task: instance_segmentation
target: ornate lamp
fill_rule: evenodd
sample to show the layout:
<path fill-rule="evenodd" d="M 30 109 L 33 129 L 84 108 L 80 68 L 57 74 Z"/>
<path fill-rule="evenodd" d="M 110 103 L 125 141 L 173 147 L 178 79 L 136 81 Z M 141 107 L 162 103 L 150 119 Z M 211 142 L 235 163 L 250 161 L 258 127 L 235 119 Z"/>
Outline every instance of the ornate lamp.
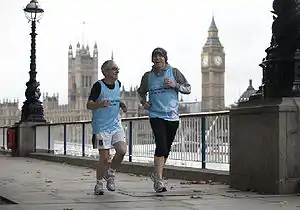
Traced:
<path fill-rule="evenodd" d="M 31 28 L 32 30 L 30 34 L 31 36 L 31 48 L 30 65 L 30 69 L 29 73 L 30 77 L 29 81 L 26 84 L 27 88 L 25 92 L 26 99 L 23 104 L 22 109 L 21 122 L 45 122 L 44 116 L 44 112 L 43 108 L 42 103 L 39 99 L 41 94 L 40 93 L 40 89 L 38 88 L 40 84 L 36 80 L 36 36 L 36 24 L 41 18 L 44 11 L 40 6 L 36 0 L 31 0 L 24 10 L 26 17 L 31 23 Z"/>

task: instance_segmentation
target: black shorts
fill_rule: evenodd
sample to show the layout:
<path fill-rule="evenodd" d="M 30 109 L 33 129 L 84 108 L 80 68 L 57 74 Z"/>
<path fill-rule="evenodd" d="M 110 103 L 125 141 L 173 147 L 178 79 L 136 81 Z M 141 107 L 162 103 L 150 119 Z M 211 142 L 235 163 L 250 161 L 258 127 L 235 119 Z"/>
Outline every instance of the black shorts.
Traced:
<path fill-rule="evenodd" d="M 154 135 L 156 147 L 155 152 L 155 156 L 160 157 L 164 156 L 163 157 L 167 158 L 169 155 L 173 141 L 174 141 L 179 124 L 179 121 L 170 121 L 159 118 L 150 118 L 150 124 Z"/>

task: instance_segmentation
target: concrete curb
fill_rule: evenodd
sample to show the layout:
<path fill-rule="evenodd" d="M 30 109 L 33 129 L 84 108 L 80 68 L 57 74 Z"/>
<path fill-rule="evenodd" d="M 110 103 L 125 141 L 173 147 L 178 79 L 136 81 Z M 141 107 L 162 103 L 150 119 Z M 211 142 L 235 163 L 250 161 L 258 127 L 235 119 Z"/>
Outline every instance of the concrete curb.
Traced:
<path fill-rule="evenodd" d="M 212 170 L 208 169 L 201 169 L 185 167 L 166 166 L 164 172 L 164 176 L 168 178 L 177 179 L 189 180 L 194 181 L 208 181 L 210 180 L 214 182 L 219 182 L 223 184 L 229 184 L 229 172 L 225 171 Z M 30 153 L 29 157 L 37 159 L 55 162 L 62 163 L 84 167 L 95 168 L 96 162 L 97 164 L 97 159 L 93 158 L 73 156 L 61 155 L 55 155 L 47 153 Z M 153 171 L 153 165 L 145 163 L 139 163 L 123 162 L 121 166 L 118 171 L 124 173 L 128 173 L 147 176 Z"/>

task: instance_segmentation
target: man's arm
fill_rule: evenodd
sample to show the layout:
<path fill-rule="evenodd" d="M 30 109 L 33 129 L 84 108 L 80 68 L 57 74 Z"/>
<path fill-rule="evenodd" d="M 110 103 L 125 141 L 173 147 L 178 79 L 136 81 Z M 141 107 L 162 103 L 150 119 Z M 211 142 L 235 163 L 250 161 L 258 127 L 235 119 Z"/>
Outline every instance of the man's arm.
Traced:
<path fill-rule="evenodd" d="M 173 72 L 176 82 L 177 83 L 175 88 L 179 92 L 183 94 L 190 94 L 191 92 L 191 87 L 190 85 L 183 74 L 176 68 L 173 68 Z"/>
<path fill-rule="evenodd" d="M 101 105 L 97 100 L 101 92 L 101 84 L 98 82 L 97 82 L 93 84 L 88 100 L 86 106 L 86 108 L 90 110 L 97 109 L 102 107 L 102 103 Z"/>
<path fill-rule="evenodd" d="M 140 86 L 137 91 L 138 93 L 139 99 L 141 104 L 144 104 L 146 101 L 146 99 L 148 91 L 148 76 L 149 72 L 146 72 L 143 76 L 141 80 Z"/>
<path fill-rule="evenodd" d="M 120 107 L 124 112 L 124 108 L 125 110 L 127 108 L 125 103 L 122 101 L 120 101 Z M 121 82 L 118 80 L 119 86 L 121 90 Z"/>
<path fill-rule="evenodd" d="M 120 102 L 120 107 L 125 114 L 127 111 L 127 107 L 125 103 L 121 101 Z"/>

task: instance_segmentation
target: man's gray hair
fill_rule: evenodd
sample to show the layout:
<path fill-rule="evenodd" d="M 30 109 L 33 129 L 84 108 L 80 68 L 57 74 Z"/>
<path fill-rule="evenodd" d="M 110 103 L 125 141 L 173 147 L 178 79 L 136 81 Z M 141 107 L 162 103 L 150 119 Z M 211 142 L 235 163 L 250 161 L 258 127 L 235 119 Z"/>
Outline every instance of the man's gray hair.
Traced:
<path fill-rule="evenodd" d="M 101 69 L 101 70 L 104 75 L 104 72 L 110 69 L 110 67 L 111 69 L 114 63 L 114 61 L 112 60 L 108 60 L 106 61 L 102 64 Z"/>

